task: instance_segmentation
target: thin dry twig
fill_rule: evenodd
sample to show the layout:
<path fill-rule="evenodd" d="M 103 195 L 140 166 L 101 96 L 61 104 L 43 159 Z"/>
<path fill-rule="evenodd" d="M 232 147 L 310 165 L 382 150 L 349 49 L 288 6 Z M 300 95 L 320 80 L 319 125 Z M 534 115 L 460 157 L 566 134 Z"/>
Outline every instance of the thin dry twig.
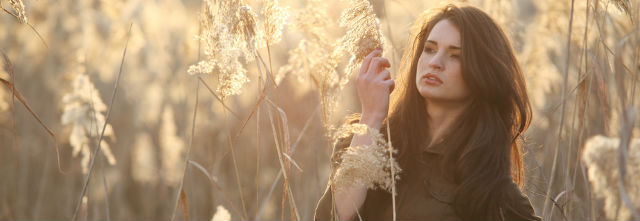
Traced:
<path fill-rule="evenodd" d="M 196 92 L 194 108 L 192 120 L 191 130 L 191 134 L 189 144 L 185 156 L 185 165 L 183 171 L 182 178 L 180 179 L 179 190 L 175 201 L 171 220 L 175 220 L 175 215 L 177 208 L 178 203 L 180 202 L 186 219 L 188 220 L 188 214 L 187 203 L 182 201 L 186 200 L 186 195 L 184 192 L 184 179 L 186 176 L 187 170 L 189 163 L 189 157 L 191 148 L 193 143 L 193 139 L 195 136 L 195 127 L 196 121 L 197 111 L 199 100 L 199 81 L 196 81 Z"/>
<path fill-rule="evenodd" d="M 110 118 L 111 111 L 113 107 L 115 98 L 117 93 L 118 85 L 121 77 L 125 59 L 131 30 L 133 23 L 131 23 L 129 27 L 127 35 L 127 39 L 123 53 L 119 70 L 116 80 L 111 98 L 110 104 L 107 111 L 106 115 L 106 119 L 97 142 L 97 146 L 94 151 L 91 158 L 89 167 L 88 172 L 83 183 L 82 192 L 81 190 L 80 198 L 78 202 L 74 213 L 71 220 L 76 220 L 79 211 L 82 204 L 82 200 L 85 195 L 92 172 L 94 165 L 95 158 L 100 155 L 101 143 L 108 123 Z"/>
<path fill-rule="evenodd" d="M 194 166 L 206 176 L 217 190 L 222 194 L 224 198 L 231 207 L 237 217 L 242 217 L 242 213 L 235 207 L 233 202 L 232 202 L 227 194 L 227 192 L 222 189 L 218 183 L 216 178 L 209 173 L 203 166 L 196 162 L 191 160 L 189 160 L 189 164 L 193 165 Z"/>
<path fill-rule="evenodd" d="M 45 48 L 49 49 L 48 45 L 44 39 L 41 35 L 35 28 L 32 24 L 28 22 L 25 15 L 20 16 L 13 13 L 2 7 L 1 2 L 0 3 L 0 8 L 5 12 L 15 18 L 20 22 L 18 23 L 23 23 L 30 27 L 34 32 L 45 47 Z"/>
<path fill-rule="evenodd" d="M 284 131 L 284 145 L 279 141 L 273 118 L 272 113 L 270 108 L 267 109 L 268 111 L 270 121 L 276 146 L 277 153 L 281 168 L 283 171 L 285 187 L 289 181 L 288 173 L 289 167 L 285 165 L 285 162 L 282 157 L 283 153 L 282 149 L 285 148 L 289 149 L 288 131 L 287 124 L 287 120 L 286 115 L 283 110 L 274 103 L 267 98 L 268 103 L 278 110 L 281 122 L 285 126 Z M 283 193 L 283 197 L 289 196 L 290 205 L 294 211 L 295 215 L 296 216 L 291 219 L 295 219 L 300 217 L 297 209 L 293 195 L 290 188 L 284 188 L 286 189 Z"/>
<path fill-rule="evenodd" d="M 554 180 L 557 165 L 558 155 L 560 147 L 560 143 L 562 136 L 565 113 L 566 100 L 564 100 L 567 96 L 567 88 L 570 57 L 571 53 L 571 40 L 573 19 L 574 5 L 575 0 L 571 0 L 571 5 L 570 12 L 568 33 L 567 42 L 567 53 L 565 61 L 564 71 L 563 90 L 563 99 L 562 108 L 560 122 L 558 128 L 558 138 L 553 159 L 553 164 L 551 170 L 550 177 L 543 206 L 543 218 L 547 219 L 551 218 L 552 214 L 547 214 L 547 209 L 550 199 L 550 195 Z"/>
<path fill-rule="evenodd" d="M 222 104 L 224 108 L 232 114 L 236 119 L 240 120 L 240 119 L 239 115 L 235 113 L 232 109 L 225 104 L 222 100 L 211 88 L 204 80 L 202 77 L 198 76 L 199 81 L 203 83 L 203 84 L 218 101 Z"/>
<path fill-rule="evenodd" d="M 627 92 L 625 89 L 625 70 L 623 69 L 622 52 L 625 44 L 633 34 L 638 35 L 638 30 L 634 30 L 618 42 L 614 56 L 614 65 L 618 94 L 622 108 L 621 139 L 618 148 L 618 160 L 619 172 L 618 187 L 623 204 L 629 209 L 634 220 L 640 220 L 640 214 L 636 209 L 628 195 L 625 187 L 627 171 L 627 163 L 629 147 L 635 120 L 635 112 L 632 106 L 628 106 L 627 96 Z"/>
<path fill-rule="evenodd" d="M 397 220 L 396 207 L 396 193 L 395 172 L 395 168 L 393 165 L 394 160 L 393 157 L 393 152 L 394 148 L 393 148 L 390 136 L 390 128 L 388 120 L 386 125 L 387 135 L 388 148 L 389 156 L 389 165 L 391 172 L 392 192 L 392 199 L 393 219 L 394 221 Z"/>
<path fill-rule="evenodd" d="M 257 214 L 255 219 L 258 220 L 261 216 L 261 215 L 269 200 L 274 190 L 276 185 L 280 180 L 282 178 L 283 172 L 282 168 L 281 167 L 278 174 L 272 183 L 270 190 L 267 195 L 263 201 Z M 293 155 L 298 146 L 298 144 L 302 137 L 305 133 L 311 122 L 313 118 L 320 109 L 320 105 L 318 105 L 308 118 L 306 122 L 296 140 L 292 146 L 291 154 Z"/>
<path fill-rule="evenodd" d="M 4 84 L 7 88 L 7 89 L 11 91 L 13 97 L 17 98 L 23 105 L 32 116 L 36 119 L 43 129 L 45 129 L 53 141 L 55 146 L 57 157 L 58 170 L 62 173 L 66 173 L 62 168 L 60 158 L 60 153 L 59 148 L 56 137 L 52 130 L 47 127 L 39 117 L 31 108 L 28 104 L 26 100 L 25 100 L 17 89 L 14 83 L 8 80 L 0 78 L 0 82 Z M 2 54 L 5 66 L 6 71 L 12 79 L 15 75 L 14 72 L 13 65 L 8 57 L 4 52 L 0 50 L 0 54 Z"/>

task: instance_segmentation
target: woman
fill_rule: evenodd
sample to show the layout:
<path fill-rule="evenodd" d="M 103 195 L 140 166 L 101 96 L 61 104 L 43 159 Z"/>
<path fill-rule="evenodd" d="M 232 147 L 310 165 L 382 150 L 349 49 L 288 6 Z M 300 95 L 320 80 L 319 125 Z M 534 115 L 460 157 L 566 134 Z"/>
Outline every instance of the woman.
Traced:
<path fill-rule="evenodd" d="M 433 12 L 421 15 L 415 24 L 414 37 L 403 57 L 400 71 L 404 79 L 394 96 L 391 111 L 388 117 L 390 94 L 395 85 L 387 69 L 390 65 L 387 59 L 381 57 L 381 49 L 374 50 L 364 60 L 356 82 L 362 109 L 359 122 L 384 133 L 389 122 L 393 146 L 399 150 L 397 158 L 403 170 L 397 183 L 396 207 L 397 219 L 426 220 L 430 219 L 447 220 L 457 219 L 488 220 L 539 220 L 528 199 L 521 191 L 524 176 L 520 146 L 522 133 L 526 130 L 531 119 L 531 110 L 521 69 L 515 57 L 509 41 L 499 26 L 485 13 L 475 7 L 448 5 Z M 369 190 L 363 185 L 347 187 L 337 195 L 329 184 L 317 207 L 315 218 L 319 220 L 379 219 L 392 220 L 394 212 L 390 193 L 382 190 Z M 335 144 L 332 159 L 334 172 L 340 165 L 340 151 L 349 146 L 369 145 L 371 141 L 369 135 L 356 135 L 351 138 L 340 140 Z"/>

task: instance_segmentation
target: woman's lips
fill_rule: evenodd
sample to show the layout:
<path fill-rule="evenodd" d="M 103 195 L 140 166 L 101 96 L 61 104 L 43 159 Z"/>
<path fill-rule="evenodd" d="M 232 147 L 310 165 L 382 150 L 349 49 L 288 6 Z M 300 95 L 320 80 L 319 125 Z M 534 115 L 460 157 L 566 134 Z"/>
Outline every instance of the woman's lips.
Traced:
<path fill-rule="evenodd" d="M 431 73 L 426 73 L 422 78 L 425 83 L 432 85 L 441 85 L 443 83 L 442 80 L 435 75 Z"/>

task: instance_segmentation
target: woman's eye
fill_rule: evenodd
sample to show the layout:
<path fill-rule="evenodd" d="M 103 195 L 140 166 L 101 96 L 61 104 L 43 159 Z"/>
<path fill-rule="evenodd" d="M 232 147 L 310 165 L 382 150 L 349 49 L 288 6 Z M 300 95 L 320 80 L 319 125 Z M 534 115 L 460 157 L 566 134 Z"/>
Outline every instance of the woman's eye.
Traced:
<path fill-rule="evenodd" d="M 424 52 L 429 53 L 434 53 L 435 51 L 435 50 L 429 47 L 425 47 L 424 50 Z"/>
<path fill-rule="evenodd" d="M 451 57 L 457 59 L 461 58 L 460 57 L 460 55 L 458 54 L 452 54 Z"/>

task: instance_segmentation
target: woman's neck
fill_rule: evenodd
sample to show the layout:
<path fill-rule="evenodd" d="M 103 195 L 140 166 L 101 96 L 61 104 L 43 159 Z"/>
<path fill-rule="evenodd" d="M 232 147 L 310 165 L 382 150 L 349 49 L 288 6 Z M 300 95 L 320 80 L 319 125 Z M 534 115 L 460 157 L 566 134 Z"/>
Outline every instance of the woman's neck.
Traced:
<path fill-rule="evenodd" d="M 432 102 L 426 101 L 426 108 L 428 116 L 429 135 L 430 145 L 438 142 L 448 133 L 452 126 L 468 106 L 470 102 L 467 101 L 451 103 L 439 102 Z"/>

